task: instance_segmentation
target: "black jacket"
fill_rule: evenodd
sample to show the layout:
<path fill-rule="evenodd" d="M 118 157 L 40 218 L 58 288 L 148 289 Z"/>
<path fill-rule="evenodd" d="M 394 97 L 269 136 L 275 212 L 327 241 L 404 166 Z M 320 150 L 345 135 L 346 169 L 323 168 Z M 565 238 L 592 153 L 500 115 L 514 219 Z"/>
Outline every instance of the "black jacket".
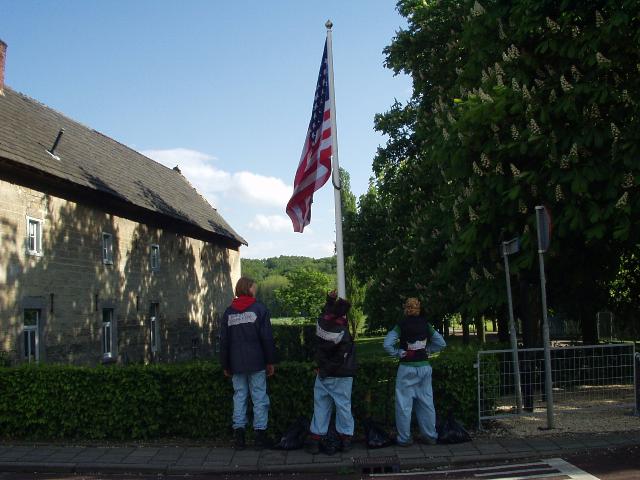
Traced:
<path fill-rule="evenodd" d="M 348 328 L 348 324 L 345 317 L 337 317 L 331 314 L 324 314 L 319 318 L 316 326 L 315 347 L 315 357 L 320 377 L 354 377 L 357 368 L 355 356 L 355 346 L 351 335 Z"/>
<path fill-rule="evenodd" d="M 243 310 L 239 307 L 234 307 L 234 303 L 226 309 L 221 322 L 220 331 L 220 361 L 223 369 L 229 370 L 232 374 L 249 373 L 264 370 L 267 364 L 273 364 L 275 360 L 275 348 L 270 319 L 270 313 L 262 303 L 257 301 Z"/>

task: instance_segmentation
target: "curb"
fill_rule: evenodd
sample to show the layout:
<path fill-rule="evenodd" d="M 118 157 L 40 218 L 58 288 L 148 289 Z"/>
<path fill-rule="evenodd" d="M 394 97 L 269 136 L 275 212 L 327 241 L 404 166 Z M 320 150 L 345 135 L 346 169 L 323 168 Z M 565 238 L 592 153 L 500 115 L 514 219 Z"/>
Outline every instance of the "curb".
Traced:
<path fill-rule="evenodd" d="M 230 474 L 236 473 L 257 474 L 272 473 L 334 473 L 348 469 L 354 469 L 354 456 L 347 459 L 313 463 L 240 465 L 236 464 L 200 466 L 181 466 L 174 463 L 157 463 L 153 464 L 135 463 L 52 463 L 28 461 L 24 462 L 0 462 L 0 472 L 36 473 L 121 474 L 152 474 L 175 475 Z M 597 449 L 610 449 L 640 444 L 637 440 L 604 445 L 588 445 L 542 451 L 533 449 L 527 451 L 484 454 L 458 455 L 400 459 L 401 472 L 427 468 L 435 468 L 454 465 L 477 464 L 489 462 L 506 462 L 532 458 L 546 458 L 571 454 Z"/>

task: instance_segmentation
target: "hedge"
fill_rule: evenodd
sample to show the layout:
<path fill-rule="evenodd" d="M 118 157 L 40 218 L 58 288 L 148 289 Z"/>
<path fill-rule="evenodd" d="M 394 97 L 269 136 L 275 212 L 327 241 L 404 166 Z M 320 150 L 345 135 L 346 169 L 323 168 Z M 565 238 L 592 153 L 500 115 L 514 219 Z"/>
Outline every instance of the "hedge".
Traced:
<path fill-rule="evenodd" d="M 0 438 L 39 440 L 56 439 L 107 439 L 120 440 L 176 437 L 225 439 L 231 436 L 232 387 L 230 379 L 224 377 L 219 366 L 211 362 L 183 364 L 138 366 L 80 367 L 48 365 L 0 368 Z M 433 360 L 436 409 L 442 414 L 452 410 L 467 426 L 476 422 L 476 403 L 475 350 L 450 347 Z M 314 371 L 311 363 L 288 362 L 277 365 L 276 376 L 269 380 L 269 391 L 271 400 L 270 427 L 274 432 L 283 432 L 299 415 L 312 416 Z M 390 360 L 362 360 L 354 385 L 352 404 L 357 425 L 365 418 L 372 417 L 390 426 L 394 423 L 394 392 L 396 363 Z"/>

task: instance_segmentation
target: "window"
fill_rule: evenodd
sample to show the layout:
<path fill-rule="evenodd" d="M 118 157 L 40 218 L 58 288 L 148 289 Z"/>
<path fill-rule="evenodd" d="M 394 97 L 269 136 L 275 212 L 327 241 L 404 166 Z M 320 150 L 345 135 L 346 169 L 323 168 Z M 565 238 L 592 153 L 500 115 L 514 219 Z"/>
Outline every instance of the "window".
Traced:
<path fill-rule="evenodd" d="M 151 350 L 153 353 L 157 353 L 159 345 L 159 321 L 158 317 L 159 307 L 159 303 L 151 303 L 150 308 L 150 328 Z"/>
<path fill-rule="evenodd" d="M 24 341 L 23 356 L 29 363 L 39 361 L 39 344 L 38 335 L 41 313 L 40 309 L 24 309 L 23 318 L 23 343 Z"/>
<path fill-rule="evenodd" d="M 104 233 L 103 231 L 102 236 L 102 258 L 104 264 L 113 264 L 113 235 L 109 233 Z"/>
<path fill-rule="evenodd" d="M 150 261 L 151 269 L 154 270 L 158 270 L 160 266 L 160 260 L 159 245 L 157 244 L 152 244 L 151 247 Z"/>
<path fill-rule="evenodd" d="M 112 335 L 113 313 L 113 308 L 104 308 L 102 318 L 102 347 L 103 357 L 107 358 L 111 358 L 113 356 L 112 345 Z"/>
<path fill-rule="evenodd" d="M 27 217 L 27 252 L 29 255 L 42 256 L 42 226 L 43 222 L 42 220 L 29 217 Z"/>

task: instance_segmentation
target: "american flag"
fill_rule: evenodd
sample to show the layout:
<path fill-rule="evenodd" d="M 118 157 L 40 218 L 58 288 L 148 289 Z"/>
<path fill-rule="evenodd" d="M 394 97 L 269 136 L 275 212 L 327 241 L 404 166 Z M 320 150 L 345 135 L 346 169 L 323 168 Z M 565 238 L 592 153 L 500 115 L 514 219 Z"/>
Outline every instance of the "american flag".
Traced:
<path fill-rule="evenodd" d="M 331 160 L 333 140 L 331 126 L 331 108 L 328 73 L 327 46 L 326 41 L 317 83 L 312 113 L 301 157 L 294 180 L 294 190 L 292 196 L 287 205 L 286 211 L 293 223 L 294 232 L 302 232 L 305 226 L 310 223 L 311 211 L 311 205 L 313 201 L 313 194 L 326 183 L 331 174 Z"/>

